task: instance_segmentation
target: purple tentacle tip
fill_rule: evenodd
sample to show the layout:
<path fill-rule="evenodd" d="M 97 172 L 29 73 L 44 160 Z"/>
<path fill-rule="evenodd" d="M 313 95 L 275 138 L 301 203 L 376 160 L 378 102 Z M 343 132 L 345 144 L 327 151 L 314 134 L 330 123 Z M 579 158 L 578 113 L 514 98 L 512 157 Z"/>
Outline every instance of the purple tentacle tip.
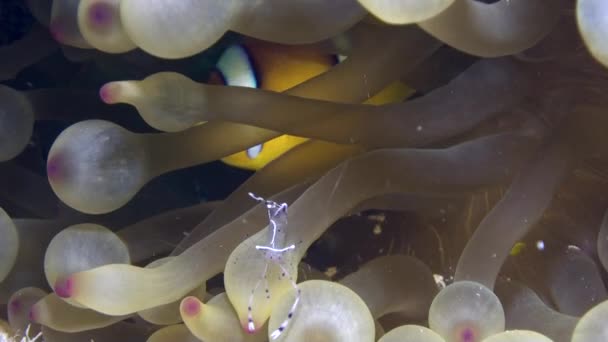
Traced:
<path fill-rule="evenodd" d="M 61 42 L 64 40 L 64 37 L 62 25 L 56 22 L 52 22 L 49 26 L 49 31 L 51 35 L 56 41 Z"/>
<path fill-rule="evenodd" d="M 475 342 L 475 334 L 473 330 L 469 328 L 466 328 L 462 330 L 461 335 L 461 341 L 464 342 Z"/>
<path fill-rule="evenodd" d="M 35 323 L 38 321 L 38 315 L 35 309 L 35 306 L 33 306 L 30 310 L 28 314 L 28 318 L 30 322 Z"/>
<path fill-rule="evenodd" d="M 196 299 L 192 297 L 189 297 L 183 300 L 183 312 L 190 316 L 194 316 L 198 314 L 199 313 L 201 308 L 199 303 Z"/>
<path fill-rule="evenodd" d="M 99 93 L 99 95 L 102 101 L 107 104 L 111 104 L 115 103 L 115 98 L 114 94 L 116 93 L 118 86 L 119 88 L 118 84 L 114 83 L 108 83 L 100 88 Z"/>
<path fill-rule="evenodd" d="M 61 180 L 64 176 L 64 167 L 62 167 L 63 162 L 63 158 L 59 155 L 55 155 L 48 158 L 47 164 L 47 177 L 52 181 L 57 181 Z"/>
<path fill-rule="evenodd" d="M 15 313 L 19 312 L 21 308 L 21 302 L 17 299 L 16 299 L 12 301 L 11 302 L 9 307 L 12 312 Z"/>
<path fill-rule="evenodd" d="M 54 290 L 57 295 L 58 296 L 62 298 L 70 298 L 73 294 L 73 279 L 71 278 L 64 278 L 66 279 L 61 279 L 56 281 L 55 285 Z"/>
<path fill-rule="evenodd" d="M 108 25 L 112 20 L 114 10 L 111 5 L 103 2 L 99 2 L 92 5 L 89 9 L 89 17 L 93 25 L 102 27 Z"/>

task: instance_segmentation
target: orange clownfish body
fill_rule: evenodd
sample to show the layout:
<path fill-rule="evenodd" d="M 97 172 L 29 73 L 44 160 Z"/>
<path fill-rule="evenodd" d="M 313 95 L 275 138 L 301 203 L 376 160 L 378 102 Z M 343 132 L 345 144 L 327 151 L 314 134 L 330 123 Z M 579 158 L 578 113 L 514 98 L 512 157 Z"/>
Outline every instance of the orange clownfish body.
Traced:
<path fill-rule="evenodd" d="M 257 88 L 278 92 L 284 91 L 327 71 L 338 62 L 338 57 L 322 53 L 317 50 L 303 46 L 289 46 L 257 41 L 251 41 L 243 45 L 233 45 L 227 48 L 220 57 L 216 66 L 217 74 L 212 75 L 211 83 L 223 83 L 227 85 Z M 224 158 L 223 162 L 235 167 L 252 170 L 258 170 L 292 148 L 309 139 L 290 135 L 283 135 Z M 402 101 L 413 93 L 411 89 L 399 82 L 395 82 L 375 96 L 369 99 L 366 103 L 375 104 Z"/>

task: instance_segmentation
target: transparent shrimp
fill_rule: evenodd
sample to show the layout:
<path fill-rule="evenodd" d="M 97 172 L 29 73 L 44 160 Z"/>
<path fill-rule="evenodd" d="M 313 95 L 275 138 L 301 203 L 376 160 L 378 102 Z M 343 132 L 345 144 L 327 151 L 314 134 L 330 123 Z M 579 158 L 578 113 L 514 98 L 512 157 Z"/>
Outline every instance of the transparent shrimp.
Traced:
<path fill-rule="evenodd" d="M 4 333 L 0 333 L 0 342 L 35 342 L 42 338 L 42 332 L 40 332 L 36 335 L 34 337 L 30 337 L 30 329 L 31 325 L 28 324 L 26 328 L 23 336 L 19 339 L 19 336 L 17 335 L 13 337 L 8 336 Z"/>
<path fill-rule="evenodd" d="M 29 336 L 29 332 L 31 325 L 28 325 L 26 328 L 25 333 L 22 339 L 21 338 L 21 342 L 34 342 L 41 338 L 42 338 L 42 332 L 40 332 L 36 335 L 33 338 Z"/>
<path fill-rule="evenodd" d="M 265 204 L 268 210 L 269 224 L 269 245 L 256 245 L 255 248 L 264 253 L 266 263 L 260 279 L 256 284 L 249 297 L 248 312 L 248 327 L 249 331 L 255 331 L 255 327 L 252 315 L 252 309 L 254 294 L 261 284 L 267 281 L 268 269 L 272 263 L 281 269 L 281 277 L 289 279 L 293 288 L 296 292 L 296 296 L 287 316 L 277 329 L 270 334 L 271 339 L 276 339 L 284 332 L 292 318 L 300 300 L 300 291 L 294 279 L 290 274 L 284 264 L 284 254 L 295 249 L 295 245 L 284 246 L 285 235 L 285 231 L 287 224 L 287 211 L 288 205 L 285 203 L 279 203 L 261 198 L 249 192 L 249 196 L 256 200 Z"/>

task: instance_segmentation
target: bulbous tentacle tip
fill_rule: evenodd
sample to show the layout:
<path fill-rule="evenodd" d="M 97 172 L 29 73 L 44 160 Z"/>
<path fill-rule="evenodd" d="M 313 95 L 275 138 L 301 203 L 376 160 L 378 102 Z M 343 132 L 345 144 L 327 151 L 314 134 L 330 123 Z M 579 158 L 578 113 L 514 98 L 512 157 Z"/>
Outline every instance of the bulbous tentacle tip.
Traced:
<path fill-rule="evenodd" d="M 51 182 L 58 182 L 66 177 L 66 169 L 64 166 L 64 159 L 61 154 L 56 154 L 48 157 L 50 158 L 47 161 L 47 176 Z"/>
<path fill-rule="evenodd" d="M 479 341 L 477 337 L 478 334 L 477 334 L 473 328 L 467 326 L 460 329 L 457 333 L 457 335 L 458 341 L 467 342 L 474 342 Z"/>
<path fill-rule="evenodd" d="M 59 279 L 55 282 L 54 291 L 57 295 L 58 296 L 62 298 L 69 298 L 73 296 L 74 286 L 74 282 L 73 278 L 69 277 L 67 278 Z"/>
<path fill-rule="evenodd" d="M 199 300 L 195 297 L 191 296 L 184 298 L 181 303 L 181 309 L 184 314 L 190 316 L 195 316 L 199 314 L 201 310 L 201 304 Z"/>
<path fill-rule="evenodd" d="M 61 42 L 63 37 L 63 32 L 61 25 L 56 22 L 52 22 L 49 26 L 49 31 L 53 39 L 57 41 L 57 42 Z"/>
<path fill-rule="evenodd" d="M 39 315 L 35 305 L 33 306 L 32 306 L 28 314 L 28 318 L 29 322 L 34 323 L 38 323 Z"/>
<path fill-rule="evenodd" d="M 9 302 L 8 309 L 11 313 L 16 314 L 20 312 L 22 307 L 22 304 L 20 300 L 19 299 L 15 299 Z"/>
<path fill-rule="evenodd" d="M 120 86 L 120 84 L 116 82 L 111 82 L 106 84 L 100 88 L 99 93 L 100 98 L 104 103 L 108 104 L 112 104 L 116 103 L 116 95 L 119 90 Z"/>
<path fill-rule="evenodd" d="M 88 17 L 89 21 L 93 26 L 98 27 L 103 27 L 109 25 L 112 21 L 114 12 L 114 8 L 109 4 L 105 2 L 97 2 L 93 4 L 88 8 Z"/>

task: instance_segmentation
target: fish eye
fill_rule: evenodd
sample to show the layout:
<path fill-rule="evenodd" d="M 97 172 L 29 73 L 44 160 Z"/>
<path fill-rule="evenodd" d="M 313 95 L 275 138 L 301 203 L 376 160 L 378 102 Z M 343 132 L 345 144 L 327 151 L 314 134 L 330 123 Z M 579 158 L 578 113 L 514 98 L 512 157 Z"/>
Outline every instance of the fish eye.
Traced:
<path fill-rule="evenodd" d="M 221 74 L 226 84 L 230 86 L 237 86 L 254 88 L 258 88 L 258 83 L 253 65 L 248 53 L 245 48 L 239 45 L 230 45 L 222 54 L 218 60 L 216 66 L 218 70 Z"/>
<path fill-rule="evenodd" d="M 251 159 L 253 159 L 257 158 L 262 151 L 263 147 L 263 144 L 258 144 L 258 145 L 248 148 L 246 152 L 248 157 Z"/>

